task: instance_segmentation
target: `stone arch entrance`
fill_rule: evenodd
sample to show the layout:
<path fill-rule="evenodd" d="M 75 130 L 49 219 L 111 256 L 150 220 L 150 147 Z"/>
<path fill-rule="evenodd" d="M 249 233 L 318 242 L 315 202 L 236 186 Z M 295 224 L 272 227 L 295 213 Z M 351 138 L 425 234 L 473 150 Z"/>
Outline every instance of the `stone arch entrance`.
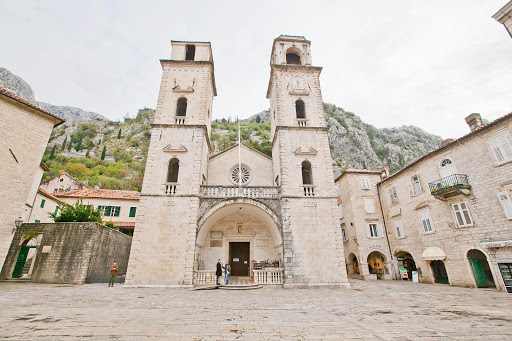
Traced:
<path fill-rule="evenodd" d="M 349 258 L 348 256 L 349 261 L 347 265 L 348 274 L 351 275 L 358 275 L 360 274 L 359 263 L 357 256 L 353 253 L 350 253 Z"/>
<path fill-rule="evenodd" d="M 209 284 L 218 259 L 224 263 L 229 262 L 232 270 L 231 276 L 237 276 L 246 283 L 252 280 L 256 283 L 265 284 L 283 284 L 283 243 L 280 222 L 274 212 L 265 205 L 255 200 L 245 198 L 222 201 L 210 208 L 199 220 L 196 238 L 194 272 L 194 285 Z M 231 278 L 230 283 L 236 284 L 237 278 Z"/>
<path fill-rule="evenodd" d="M 491 269 L 490 268 L 486 255 L 481 251 L 476 249 L 472 249 L 467 252 L 467 258 L 471 266 L 476 286 L 479 288 L 496 287 Z"/>
<path fill-rule="evenodd" d="M 398 263 L 398 269 L 406 269 L 407 271 L 408 277 L 411 281 L 412 277 L 412 271 L 417 271 L 417 269 L 415 261 L 412 255 L 409 253 L 405 251 L 399 251 L 395 253 Z"/>
<path fill-rule="evenodd" d="M 388 273 L 388 272 L 385 266 L 386 260 L 386 256 L 380 252 L 378 251 L 373 251 L 368 255 L 367 260 L 369 273 L 377 276 L 377 279 L 383 279 L 384 275 Z"/>
<path fill-rule="evenodd" d="M 431 267 L 435 283 L 445 284 L 449 284 L 449 280 L 447 272 L 445 266 L 444 262 L 440 260 L 435 260 L 430 262 L 430 267 Z"/>

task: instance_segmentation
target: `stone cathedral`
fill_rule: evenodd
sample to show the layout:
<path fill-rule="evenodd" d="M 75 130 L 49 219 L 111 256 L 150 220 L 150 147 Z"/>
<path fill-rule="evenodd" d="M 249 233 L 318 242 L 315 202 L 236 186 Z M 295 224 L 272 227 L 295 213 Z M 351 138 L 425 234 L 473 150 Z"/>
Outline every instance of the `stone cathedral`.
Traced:
<path fill-rule="evenodd" d="M 270 75 L 267 97 L 270 101 L 272 158 L 244 145 L 235 145 L 214 155 L 210 141 L 213 98 L 217 95 L 211 46 L 208 42 L 172 41 L 171 60 L 160 60 L 163 72 L 157 106 L 153 124 L 148 156 L 126 280 L 127 286 L 159 286 L 182 287 L 211 283 L 218 258 L 232 265 L 231 276 L 249 278 L 260 284 L 281 284 L 287 287 L 316 286 L 320 285 L 341 286 L 348 285 L 328 139 L 328 130 L 324 114 L 319 78 L 322 68 L 312 65 L 310 42 L 303 37 L 282 35 L 274 40 L 270 61 Z"/>

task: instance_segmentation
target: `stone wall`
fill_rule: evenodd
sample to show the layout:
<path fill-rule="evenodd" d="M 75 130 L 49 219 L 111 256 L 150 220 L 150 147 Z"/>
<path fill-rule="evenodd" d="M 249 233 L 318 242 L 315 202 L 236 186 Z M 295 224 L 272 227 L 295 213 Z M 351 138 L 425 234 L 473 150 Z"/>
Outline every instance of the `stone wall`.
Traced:
<path fill-rule="evenodd" d="M 11 277 L 22 245 L 26 240 L 25 234 L 29 231 L 35 231 L 39 232 L 37 247 L 29 275 L 32 282 L 49 283 L 62 283 L 83 284 L 90 277 L 108 277 L 108 268 L 114 262 L 118 263 L 120 276 L 126 272 L 131 242 L 131 237 L 95 223 L 29 223 L 16 230 L 0 278 L 4 279 Z"/>

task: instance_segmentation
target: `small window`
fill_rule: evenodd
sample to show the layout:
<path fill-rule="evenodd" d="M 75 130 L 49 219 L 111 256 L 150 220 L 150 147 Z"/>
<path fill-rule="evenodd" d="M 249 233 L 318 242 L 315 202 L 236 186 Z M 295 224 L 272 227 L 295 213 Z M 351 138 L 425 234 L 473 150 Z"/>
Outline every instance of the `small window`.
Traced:
<path fill-rule="evenodd" d="M 299 99 L 295 102 L 296 114 L 296 118 L 299 119 L 305 119 L 305 105 L 303 101 Z"/>
<path fill-rule="evenodd" d="M 442 168 L 446 167 L 450 167 L 452 165 L 452 161 L 449 159 L 445 159 L 441 162 L 441 166 Z"/>
<path fill-rule="evenodd" d="M 364 206 L 366 213 L 375 213 L 375 209 L 374 200 L 373 198 L 363 198 Z"/>
<path fill-rule="evenodd" d="M 177 107 L 176 116 L 186 116 L 187 106 L 187 99 L 185 98 L 180 98 L 179 100 L 178 98 Z"/>
<path fill-rule="evenodd" d="M 311 185 L 313 184 L 312 179 L 312 174 L 311 163 L 308 161 L 303 161 L 302 164 L 302 176 L 303 184 L 306 185 Z"/>
<path fill-rule="evenodd" d="M 55 209 L 54 214 L 57 214 L 59 208 L 58 205 Z"/>
<path fill-rule="evenodd" d="M 391 201 L 391 204 L 395 204 L 399 203 L 398 197 L 396 189 L 396 187 L 391 187 L 389 190 L 390 197 Z"/>
<path fill-rule="evenodd" d="M 512 219 L 512 203 L 510 199 L 509 193 L 507 191 L 503 191 L 498 193 L 498 198 L 503 210 L 504 214 L 507 219 Z"/>
<path fill-rule="evenodd" d="M 342 219 L 344 216 L 343 208 L 341 202 L 338 207 L 339 218 Z"/>
<path fill-rule="evenodd" d="M 496 161 L 498 165 L 512 160 L 512 147 L 506 135 L 502 135 L 489 141 L 490 146 L 492 150 Z"/>
<path fill-rule="evenodd" d="M 367 225 L 367 237 L 370 238 L 379 238 L 383 237 L 383 233 L 381 225 L 376 223 L 370 223 L 368 224 Z"/>
<path fill-rule="evenodd" d="M 469 226 L 473 225 L 469 210 L 465 202 L 462 202 L 458 203 L 452 204 L 453 209 L 455 214 L 458 227 L 462 227 Z"/>
<path fill-rule="evenodd" d="M 40 220 L 36 219 L 35 222 L 36 223 L 40 223 Z"/>
<path fill-rule="evenodd" d="M 417 174 L 412 177 L 411 178 L 411 184 L 412 188 L 411 191 L 411 195 L 417 195 L 421 193 L 422 193 L 422 189 L 419 177 Z"/>
<path fill-rule="evenodd" d="M 395 225 L 397 236 L 397 238 L 404 238 L 405 235 L 404 234 L 402 222 L 401 220 L 397 220 L 396 222 L 395 220 Z"/>
<path fill-rule="evenodd" d="M 59 182 L 63 182 L 64 180 L 65 179 L 61 178 L 60 177 Z"/>
<path fill-rule="evenodd" d="M 42 208 L 44 208 L 45 204 L 45 199 L 42 199 L 40 206 Z"/>
<path fill-rule="evenodd" d="M 120 207 L 118 206 L 114 206 L 112 207 L 111 216 L 114 216 L 118 217 L 120 214 Z"/>
<path fill-rule="evenodd" d="M 420 217 L 424 231 L 424 233 L 432 233 L 433 231 L 433 227 L 429 213 L 428 209 L 427 211 L 423 211 L 419 213 Z"/>
<path fill-rule="evenodd" d="M 296 65 L 300 65 L 301 63 L 300 57 L 298 54 L 294 53 L 287 53 L 286 56 L 286 63 L 289 64 Z"/>
<path fill-rule="evenodd" d="M 348 241 L 348 235 L 347 231 L 345 227 L 343 227 L 341 228 L 343 240 L 344 242 Z"/>
<path fill-rule="evenodd" d="M 136 213 L 137 207 L 130 207 L 129 216 L 130 217 L 135 217 L 136 215 Z"/>
<path fill-rule="evenodd" d="M 195 45 L 186 45 L 186 53 L 185 60 L 194 61 L 195 57 Z"/>
<path fill-rule="evenodd" d="M 168 168 L 167 182 L 173 183 L 177 183 L 178 182 L 179 164 L 179 160 L 175 158 L 174 158 L 170 160 Z"/>
<path fill-rule="evenodd" d="M 367 190 L 370 189 L 370 185 L 369 178 L 361 178 L 362 188 L 363 189 Z"/>

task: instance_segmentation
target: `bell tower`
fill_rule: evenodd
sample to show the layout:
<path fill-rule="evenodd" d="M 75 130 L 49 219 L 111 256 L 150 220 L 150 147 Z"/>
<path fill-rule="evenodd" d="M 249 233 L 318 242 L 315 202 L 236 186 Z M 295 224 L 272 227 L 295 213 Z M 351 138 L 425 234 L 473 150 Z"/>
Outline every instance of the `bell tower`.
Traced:
<path fill-rule="evenodd" d="M 327 129 L 319 80 L 322 68 L 313 66 L 310 48 L 311 42 L 300 36 L 288 36 L 282 35 L 274 40 L 270 62 L 271 71 L 267 95 L 270 105 L 273 165 L 276 184 L 281 186 L 281 204 L 283 221 L 285 285 L 299 286 L 322 285 L 348 285 L 341 231 L 337 210 L 337 203 Z"/>
<path fill-rule="evenodd" d="M 125 284 L 135 286 L 192 286 L 195 243 L 200 186 L 206 181 L 208 156 L 211 148 L 209 138 L 213 97 L 216 96 L 213 59 L 210 42 L 199 42 L 171 41 L 172 49 L 171 60 L 160 60 L 163 72 L 155 115 L 152 127 L 148 155 Z"/>

